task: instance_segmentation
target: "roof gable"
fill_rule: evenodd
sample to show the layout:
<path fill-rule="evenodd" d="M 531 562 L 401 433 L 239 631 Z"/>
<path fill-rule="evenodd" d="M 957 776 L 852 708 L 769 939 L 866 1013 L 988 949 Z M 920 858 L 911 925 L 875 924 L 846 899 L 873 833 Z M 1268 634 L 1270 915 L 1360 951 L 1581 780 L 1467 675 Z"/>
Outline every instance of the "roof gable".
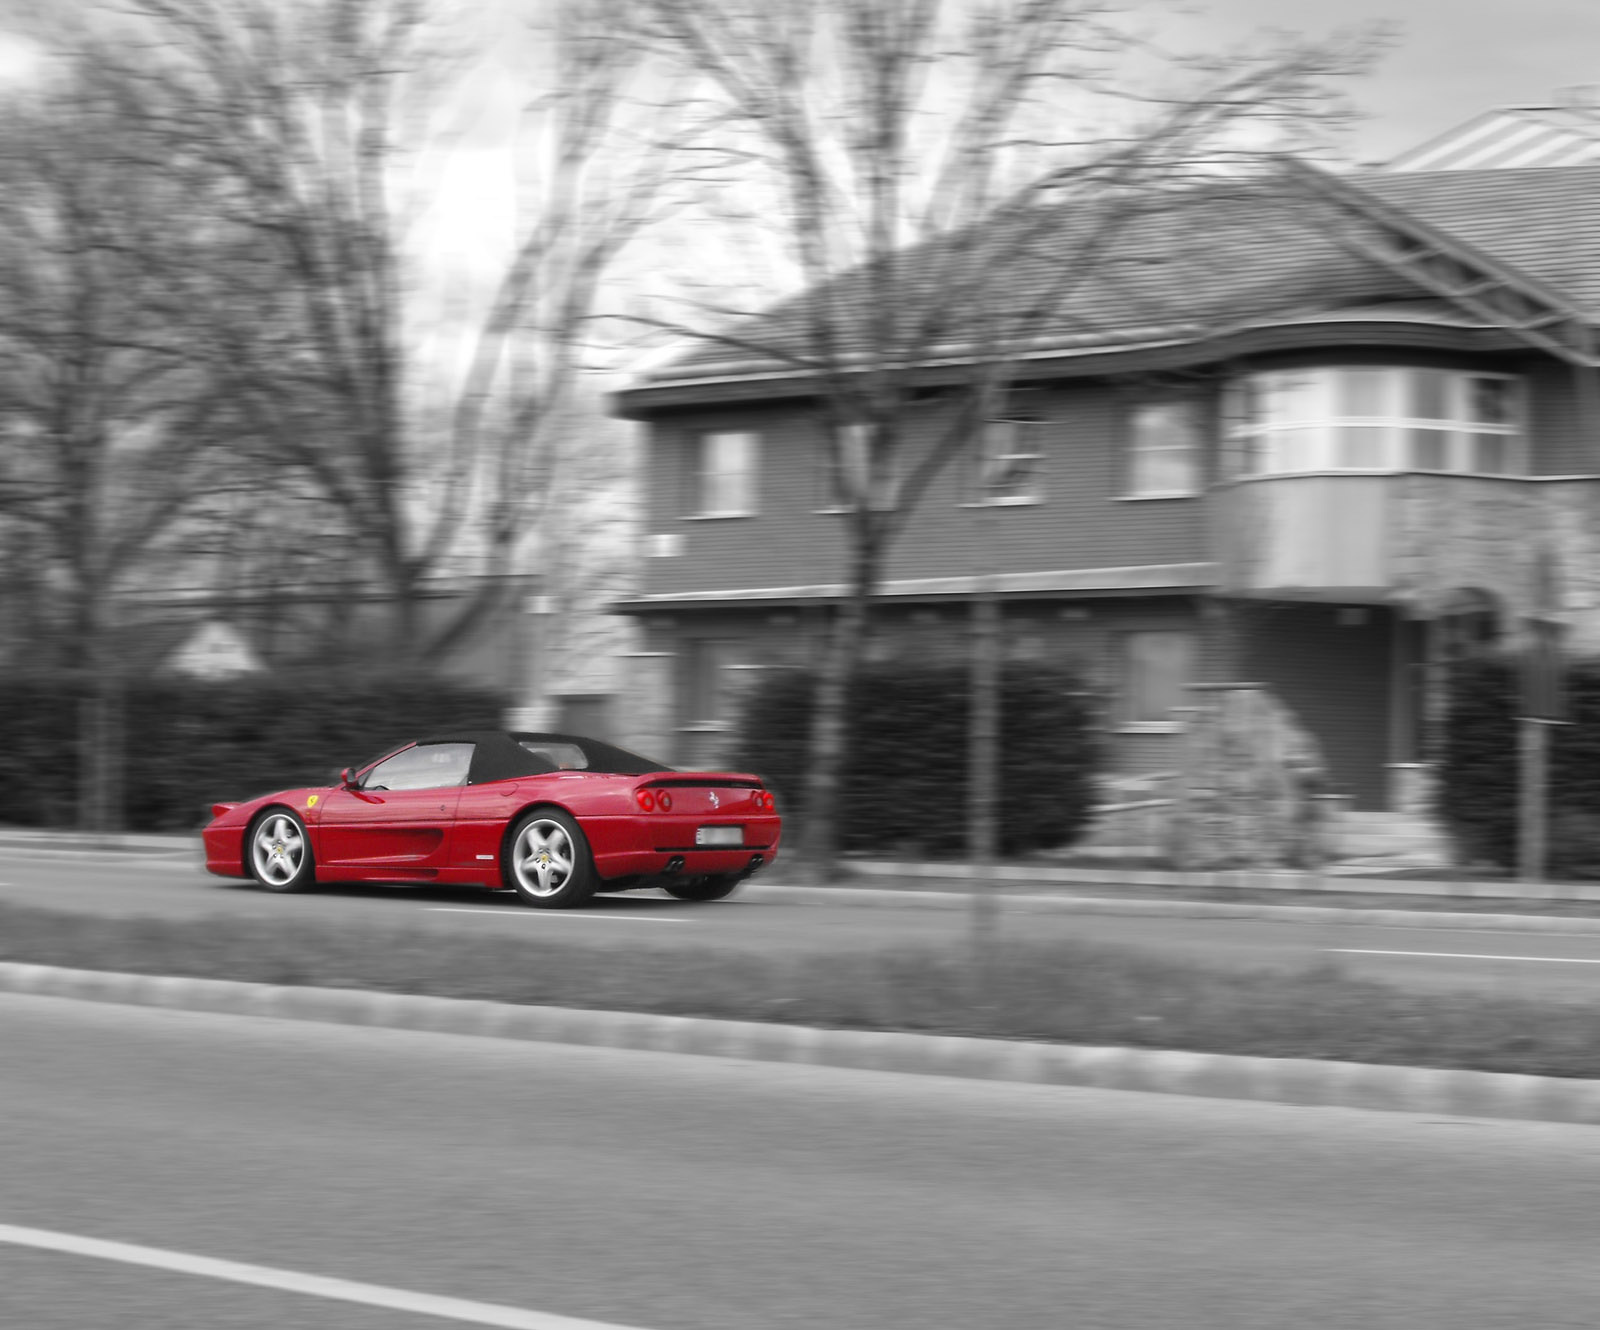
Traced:
<path fill-rule="evenodd" d="M 1585 105 L 1503 107 L 1490 110 L 1390 160 L 1384 170 L 1403 173 L 1580 166 L 1600 161 L 1600 113 Z"/>

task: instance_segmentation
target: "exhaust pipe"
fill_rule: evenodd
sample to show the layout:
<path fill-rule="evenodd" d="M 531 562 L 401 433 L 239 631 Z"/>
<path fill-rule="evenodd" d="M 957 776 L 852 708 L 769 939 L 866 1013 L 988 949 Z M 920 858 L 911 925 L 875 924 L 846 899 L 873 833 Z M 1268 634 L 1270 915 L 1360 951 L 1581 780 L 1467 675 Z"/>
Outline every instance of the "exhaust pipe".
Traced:
<path fill-rule="evenodd" d="M 682 855 L 674 855 L 668 861 L 661 873 L 665 876 L 674 876 L 682 871 L 685 861 Z"/>
<path fill-rule="evenodd" d="M 747 874 L 753 874 L 761 870 L 765 865 L 765 861 L 759 854 L 751 857 L 747 870 Z"/>

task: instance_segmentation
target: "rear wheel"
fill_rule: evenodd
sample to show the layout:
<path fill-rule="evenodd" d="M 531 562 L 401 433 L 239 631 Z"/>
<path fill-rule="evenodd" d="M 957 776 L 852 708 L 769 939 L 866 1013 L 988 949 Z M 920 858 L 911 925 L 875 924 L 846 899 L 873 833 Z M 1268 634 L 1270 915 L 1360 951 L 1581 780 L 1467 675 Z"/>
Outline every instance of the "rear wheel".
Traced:
<path fill-rule="evenodd" d="M 721 900 L 729 896 L 740 886 L 744 879 L 736 875 L 719 875 L 686 880 L 669 884 L 664 889 L 671 895 L 680 900 L 701 902 Z"/>
<path fill-rule="evenodd" d="M 251 827 L 247 840 L 249 868 L 254 881 L 265 890 L 284 893 L 300 890 L 311 882 L 314 876 L 313 856 L 304 824 L 296 814 L 285 808 L 269 809 Z"/>
<path fill-rule="evenodd" d="M 503 871 L 506 884 L 515 890 L 524 903 L 535 908 L 565 908 L 586 902 L 598 884 L 587 841 L 574 819 L 560 809 L 537 809 L 525 815 L 515 826 L 503 856 Z"/>

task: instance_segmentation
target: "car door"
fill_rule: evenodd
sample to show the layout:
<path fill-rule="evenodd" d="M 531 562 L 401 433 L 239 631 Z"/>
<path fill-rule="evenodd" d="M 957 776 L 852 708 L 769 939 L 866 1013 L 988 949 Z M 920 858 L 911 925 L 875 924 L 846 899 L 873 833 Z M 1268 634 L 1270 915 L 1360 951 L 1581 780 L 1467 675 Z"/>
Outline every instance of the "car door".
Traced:
<path fill-rule="evenodd" d="M 385 759 L 364 774 L 357 789 L 339 788 L 327 796 L 319 823 L 318 856 L 320 865 L 370 870 L 373 874 L 389 868 L 417 870 L 441 868 L 449 863 L 450 840 L 457 804 L 469 773 L 474 747 L 473 743 L 416 744 Z"/>

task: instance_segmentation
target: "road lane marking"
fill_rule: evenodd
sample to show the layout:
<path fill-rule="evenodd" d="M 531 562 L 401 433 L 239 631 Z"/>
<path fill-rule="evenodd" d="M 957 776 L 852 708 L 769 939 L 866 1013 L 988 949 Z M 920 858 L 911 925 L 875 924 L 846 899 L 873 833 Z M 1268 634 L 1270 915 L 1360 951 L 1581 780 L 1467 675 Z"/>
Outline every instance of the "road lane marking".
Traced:
<path fill-rule="evenodd" d="M 431 1294 L 318 1275 L 40 1229 L 0 1224 L 0 1243 L 110 1261 L 289 1292 L 506 1330 L 638 1330 L 622 1325 Z"/>
<path fill-rule="evenodd" d="M 1571 958 L 1540 956 L 1467 953 L 1444 953 L 1429 951 L 1412 951 L 1377 949 L 1343 948 L 1323 948 L 1327 952 L 1345 954 L 1376 955 L 1510 961 L 1523 961 L 1549 963 L 1600 964 L 1600 958 Z"/>
<path fill-rule="evenodd" d="M 432 912 L 446 912 L 488 914 L 504 917 L 539 918 L 574 918 L 603 919 L 612 921 L 681 924 L 691 922 L 686 919 L 635 915 L 590 913 L 550 910 L 535 912 L 513 908 L 498 909 L 479 907 L 425 907 Z"/>

